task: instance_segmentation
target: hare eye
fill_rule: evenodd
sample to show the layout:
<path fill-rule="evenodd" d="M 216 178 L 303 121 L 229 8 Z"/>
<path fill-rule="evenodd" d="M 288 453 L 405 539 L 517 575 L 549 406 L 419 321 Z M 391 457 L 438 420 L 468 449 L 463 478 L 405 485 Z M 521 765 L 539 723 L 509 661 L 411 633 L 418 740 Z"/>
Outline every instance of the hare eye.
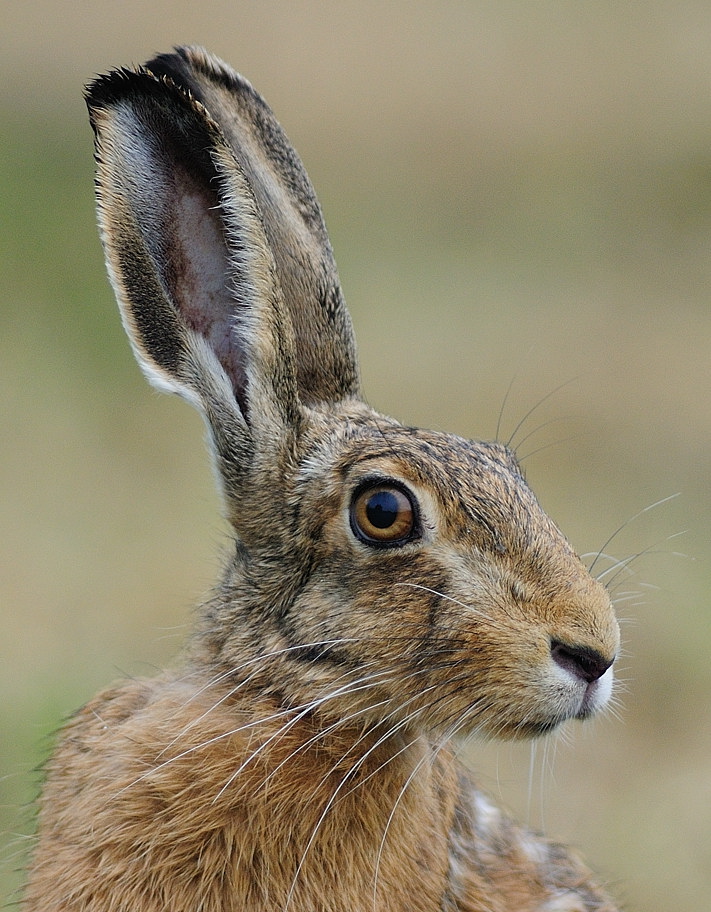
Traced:
<path fill-rule="evenodd" d="M 389 484 L 380 484 L 357 491 L 351 506 L 350 517 L 351 527 L 355 535 L 364 543 L 376 546 L 392 546 L 404 544 L 412 539 L 416 529 L 416 512 L 413 500 L 410 494 L 399 487 Z"/>

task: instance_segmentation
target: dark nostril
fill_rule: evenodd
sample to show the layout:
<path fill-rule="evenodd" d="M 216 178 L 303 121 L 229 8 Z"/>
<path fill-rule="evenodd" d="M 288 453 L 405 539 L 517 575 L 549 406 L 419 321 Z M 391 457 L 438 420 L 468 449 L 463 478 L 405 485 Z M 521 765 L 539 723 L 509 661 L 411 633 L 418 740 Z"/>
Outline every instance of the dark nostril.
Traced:
<path fill-rule="evenodd" d="M 558 665 L 589 684 L 599 679 L 613 663 L 614 659 L 609 659 L 597 651 L 588 647 L 570 646 L 554 639 L 551 642 L 551 656 Z"/>

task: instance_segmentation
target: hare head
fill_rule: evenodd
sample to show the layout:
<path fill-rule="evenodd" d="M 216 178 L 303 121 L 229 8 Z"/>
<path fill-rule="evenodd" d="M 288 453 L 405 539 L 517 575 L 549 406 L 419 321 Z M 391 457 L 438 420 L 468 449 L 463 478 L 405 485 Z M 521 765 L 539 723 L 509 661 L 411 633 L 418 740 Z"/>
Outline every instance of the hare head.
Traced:
<path fill-rule="evenodd" d="M 528 487 L 514 455 L 504 446 L 405 426 L 370 409 L 362 399 L 353 333 L 320 209 L 304 168 L 265 102 L 242 77 L 198 48 L 183 48 L 135 70 L 117 71 L 95 82 L 87 97 L 96 138 L 100 224 L 110 275 L 135 354 L 152 383 L 188 398 L 204 415 L 234 546 L 222 585 L 201 616 L 193 658 L 298 706 L 307 703 L 319 716 L 371 725 L 417 726 L 446 735 L 460 731 L 512 738 L 541 735 L 568 719 L 588 717 L 607 703 L 619 636 L 609 596 L 588 571 Z"/>

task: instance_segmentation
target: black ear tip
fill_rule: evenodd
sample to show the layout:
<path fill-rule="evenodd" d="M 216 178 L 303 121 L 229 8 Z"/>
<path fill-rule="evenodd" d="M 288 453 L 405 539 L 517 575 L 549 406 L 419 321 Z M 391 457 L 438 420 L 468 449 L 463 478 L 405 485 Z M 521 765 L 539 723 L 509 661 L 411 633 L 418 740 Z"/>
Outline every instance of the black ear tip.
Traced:
<path fill-rule="evenodd" d="M 203 130 L 207 130 L 212 140 L 220 132 L 202 105 L 193 84 L 180 77 L 178 70 L 165 67 L 159 72 L 155 72 L 148 65 L 134 68 L 119 68 L 99 77 L 85 87 L 85 98 L 92 126 L 96 127 L 96 118 L 98 113 L 125 103 L 132 103 L 135 110 L 153 111 L 157 122 L 179 119 L 193 124 L 199 122 Z M 178 60 L 177 55 L 162 55 L 164 60 Z"/>
<path fill-rule="evenodd" d="M 138 90 L 139 86 L 144 87 L 148 84 L 157 82 L 156 77 L 145 68 L 141 67 L 134 68 L 122 67 L 101 75 L 85 86 L 84 97 L 90 112 L 95 109 L 108 107 L 125 98 Z"/>
<path fill-rule="evenodd" d="M 145 68 L 157 75 L 165 77 L 188 90 L 199 102 L 207 103 L 202 90 L 209 85 L 215 88 L 219 86 L 236 95 L 248 96 L 251 103 L 268 110 L 266 104 L 247 79 L 220 58 L 208 52 L 204 47 L 197 45 L 183 45 L 175 47 L 173 53 L 159 54 L 145 64 Z"/>
<path fill-rule="evenodd" d="M 186 83 L 193 65 L 191 60 L 190 47 L 176 47 L 174 53 L 162 53 L 155 56 L 145 64 L 145 69 L 158 77 L 166 77 L 177 84 L 182 85 Z"/>

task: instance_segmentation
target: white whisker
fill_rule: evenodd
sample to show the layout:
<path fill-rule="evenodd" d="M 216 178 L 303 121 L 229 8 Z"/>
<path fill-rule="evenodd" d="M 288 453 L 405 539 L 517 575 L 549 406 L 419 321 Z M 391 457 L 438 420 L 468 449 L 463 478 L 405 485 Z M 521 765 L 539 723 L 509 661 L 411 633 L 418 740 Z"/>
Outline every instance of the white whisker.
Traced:
<path fill-rule="evenodd" d="M 427 592 L 449 601 L 482 618 L 495 626 L 500 627 L 502 626 L 491 617 L 479 609 L 459 600 L 448 594 L 423 585 L 409 582 L 397 582 L 395 586 L 412 588 Z"/>
<path fill-rule="evenodd" d="M 599 550 L 597 555 L 587 569 L 592 574 L 594 568 L 599 558 L 604 555 L 605 550 L 608 546 L 617 536 L 624 529 L 633 522 L 645 514 L 658 507 L 680 496 L 678 492 L 659 500 L 649 505 L 636 513 L 620 525 L 608 538 L 603 544 Z"/>
<path fill-rule="evenodd" d="M 339 638 L 330 640 L 316 641 L 282 648 L 258 655 L 239 665 L 230 668 L 218 674 L 196 691 L 182 705 L 182 709 L 191 703 L 210 688 L 231 678 L 253 665 L 261 666 L 269 660 L 302 650 L 342 644 L 348 642 L 355 642 L 357 638 Z M 163 754 L 194 727 L 204 720 L 208 715 L 251 683 L 262 671 L 262 667 L 258 667 L 248 677 L 239 681 L 208 709 L 185 726 L 166 746 L 157 757 Z"/>

